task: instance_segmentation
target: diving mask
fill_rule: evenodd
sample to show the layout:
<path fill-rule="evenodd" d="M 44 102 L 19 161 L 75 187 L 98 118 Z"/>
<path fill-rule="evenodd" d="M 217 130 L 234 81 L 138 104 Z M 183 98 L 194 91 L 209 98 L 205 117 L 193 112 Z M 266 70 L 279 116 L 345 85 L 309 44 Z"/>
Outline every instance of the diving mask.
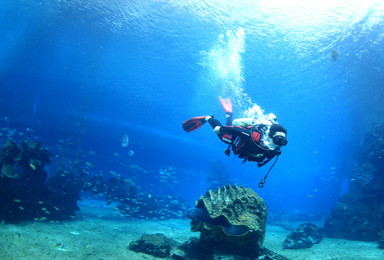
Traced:
<path fill-rule="evenodd" d="M 287 145 L 287 141 L 283 136 L 279 135 L 275 135 L 273 138 L 273 143 L 274 143 L 279 146 L 285 146 Z"/>

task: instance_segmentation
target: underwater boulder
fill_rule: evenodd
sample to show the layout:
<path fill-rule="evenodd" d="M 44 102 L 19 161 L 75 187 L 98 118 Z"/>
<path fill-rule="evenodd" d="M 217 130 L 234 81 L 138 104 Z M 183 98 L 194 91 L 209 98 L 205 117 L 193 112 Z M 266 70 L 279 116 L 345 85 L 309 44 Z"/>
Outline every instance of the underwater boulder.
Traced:
<path fill-rule="evenodd" d="M 133 241 L 129 244 L 129 249 L 135 252 L 139 252 L 151 255 L 156 257 L 165 258 L 170 256 L 171 249 L 179 244 L 179 243 L 173 240 L 168 238 L 159 232 L 155 234 L 144 234 L 139 240 Z"/>
<path fill-rule="evenodd" d="M 322 230 L 314 224 L 310 223 L 303 223 L 305 224 L 301 224 L 298 228 L 294 230 L 288 235 L 283 244 L 283 248 L 286 249 L 296 249 L 309 248 L 313 245 L 320 242 L 322 238 Z"/>
<path fill-rule="evenodd" d="M 255 192 L 251 189 L 237 186 L 226 185 L 225 187 L 219 188 L 214 191 L 210 190 L 196 202 L 196 211 L 190 211 L 187 216 L 192 219 L 191 228 L 192 232 L 201 232 L 200 239 L 210 244 L 219 251 L 236 252 L 253 250 L 263 243 L 265 235 L 265 228 L 267 216 L 267 206 L 263 199 Z"/>

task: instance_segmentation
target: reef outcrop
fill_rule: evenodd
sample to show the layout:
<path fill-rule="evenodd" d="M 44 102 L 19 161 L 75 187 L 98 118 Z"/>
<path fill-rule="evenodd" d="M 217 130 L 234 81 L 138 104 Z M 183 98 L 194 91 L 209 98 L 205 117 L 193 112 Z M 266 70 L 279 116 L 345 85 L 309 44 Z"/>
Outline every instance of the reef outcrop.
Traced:
<path fill-rule="evenodd" d="M 343 195 L 336 204 L 324 224 L 324 231 L 326 236 L 337 238 L 341 238 L 366 241 L 378 241 L 384 229 L 384 207 L 382 191 L 384 190 L 384 123 L 367 134 L 361 149 L 359 164 L 354 170 L 350 178 L 350 187 L 349 192 Z"/>
<path fill-rule="evenodd" d="M 379 231 L 383 230 L 383 220 L 384 208 L 382 204 L 371 200 L 370 198 L 360 194 L 347 193 L 342 196 L 336 204 L 324 224 L 325 233 L 328 237 L 337 238 L 366 241 L 377 241 L 379 238 Z"/>

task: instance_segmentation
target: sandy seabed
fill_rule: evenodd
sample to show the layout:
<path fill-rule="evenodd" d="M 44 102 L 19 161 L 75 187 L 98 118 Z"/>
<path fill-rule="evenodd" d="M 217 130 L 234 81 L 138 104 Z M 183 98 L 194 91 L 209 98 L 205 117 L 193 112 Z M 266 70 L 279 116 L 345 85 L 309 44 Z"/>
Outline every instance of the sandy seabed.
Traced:
<path fill-rule="evenodd" d="M 88 206 L 82 205 L 81 218 L 70 221 L 53 223 L 47 222 L 28 222 L 16 225 L 10 224 L 0 226 L 0 259 L 96 259 L 100 260 L 115 259 L 160 259 L 152 256 L 133 252 L 128 249 L 129 242 L 140 238 L 143 233 L 162 233 L 168 237 L 182 243 L 194 236 L 198 237 L 199 233 L 191 233 L 188 219 L 177 219 L 157 221 L 147 220 L 128 220 L 112 214 L 112 209 Z M 294 250 L 282 249 L 282 243 L 290 232 L 278 226 L 268 225 L 266 232 L 266 238 L 263 245 L 267 248 L 290 259 L 306 260 L 310 259 L 323 260 L 351 260 L 384 259 L 384 250 L 377 249 L 377 242 L 364 242 L 339 239 L 324 238 L 321 242 L 308 249 Z"/>

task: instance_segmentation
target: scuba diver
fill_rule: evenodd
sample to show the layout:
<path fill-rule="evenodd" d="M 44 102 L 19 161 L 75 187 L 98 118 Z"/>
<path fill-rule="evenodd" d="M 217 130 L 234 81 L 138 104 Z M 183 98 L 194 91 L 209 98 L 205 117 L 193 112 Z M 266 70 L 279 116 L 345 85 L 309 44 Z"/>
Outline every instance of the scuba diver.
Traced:
<path fill-rule="evenodd" d="M 264 118 L 247 118 L 232 120 L 232 104 L 229 98 L 224 99 L 219 97 L 222 106 L 226 114 L 227 121 L 225 126 L 212 116 L 203 116 L 195 117 L 182 123 L 183 128 L 186 132 L 190 132 L 199 128 L 208 121 L 213 130 L 224 143 L 228 144 L 228 148 L 225 150 L 225 154 L 229 156 L 231 151 L 242 160 L 244 164 L 246 161 L 257 162 L 257 166 L 260 167 L 266 164 L 276 156 L 276 159 L 264 178 L 259 184 L 259 187 L 262 188 L 270 171 L 277 161 L 278 157 L 281 153 L 280 147 L 287 145 L 287 131 L 282 125 L 278 124 L 275 116 L 271 114 Z"/>

